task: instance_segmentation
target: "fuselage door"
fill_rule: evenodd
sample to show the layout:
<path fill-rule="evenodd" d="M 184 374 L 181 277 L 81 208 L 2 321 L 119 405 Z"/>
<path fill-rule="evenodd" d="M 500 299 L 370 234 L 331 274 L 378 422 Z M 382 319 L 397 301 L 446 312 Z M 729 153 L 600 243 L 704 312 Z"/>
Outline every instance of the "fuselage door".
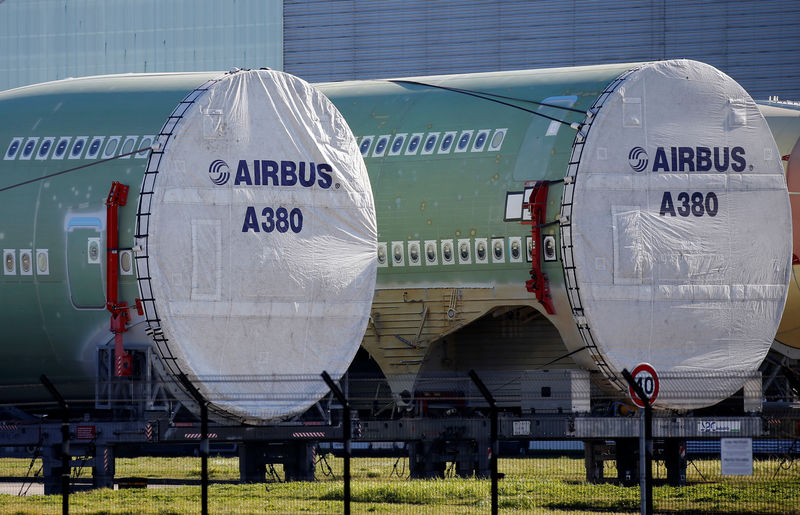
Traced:
<path fill-rule="evenodd" d="M 102 223 L 99 218 L 91 217 L 82 218 L 76 217 L 69 220 L 67 227 L 66 249 L 68 276 L 68 286 L 72 304 L 79 309 L 105 309 L 104 269 L 104 249 Z"/>

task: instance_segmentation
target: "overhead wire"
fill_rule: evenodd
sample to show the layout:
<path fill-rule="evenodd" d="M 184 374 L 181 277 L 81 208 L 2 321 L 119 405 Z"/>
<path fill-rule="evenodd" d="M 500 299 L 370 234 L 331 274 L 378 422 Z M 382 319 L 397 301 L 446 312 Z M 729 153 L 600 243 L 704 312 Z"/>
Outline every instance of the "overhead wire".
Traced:
<path fill-rule="evenodd" d="M 531 103 L 536 105 L 578 113 L 585 115 L 585 112 L 574 108 L 545 103 L 532 100 L 506 96 L 492 93 L 438 85 L 410 80 L 400 79 L 390 79 L 389 82 L 400 84 L 408 84 L 440 89 L 470 96 L 497 103 L 503 105 L 545 118 L 552 121 L 566 125 L 576 130 L 580 130 L 582 124 L 575 122 L 568 122 L 545 114 L 535 110 L 530 109 L 498 99 L 518 101 L 519 102 Z"/>
<path fill-rule="evenodd" d="M 565 359 L 571 356 L 589 348 L 588 345 L 580 348 L 573 351 L 567 353 L 552 360 L 536 368 L 542 369 L 551 365 L 563 359 Z"/>
<path fill-rule="evenodd" d="M 118 159 L 130 156 L 131 155 L 155 150 L 155 147 L 145 147 L 133 151 L 108 158 L 88 163 L 75 167 L 25 181 L 1 188 L 0 187 L 0 192 L 2 192 L 29 184 L 76 171 L 101 164 Z"/>
<path fill-rule="evenodd" d="M 445 90 L 474 97 L 493 102 L 526 112 L 570 127 L 576 130 L 580 130 L 582 124 L 575 122 L 568 122 L 543 113 L 504 101 L 508 100 L 527 103 L 581 114 L 586 114 L 579 109 L 540 102 L 534 100 L 508 96 L 493 93 L 432 84 L 416 81 L 400 79 L 392 79 L 388 81 L 399 84 L 408 84 Z M 2 192 L 33 183 L 105 163 L 114 160 L 145 152 L 152 152 L 156 147 L 146 147 L 97 161 L 85 164 L 36 178 L 24 181 L 0 188 L 0 192 Z"/>

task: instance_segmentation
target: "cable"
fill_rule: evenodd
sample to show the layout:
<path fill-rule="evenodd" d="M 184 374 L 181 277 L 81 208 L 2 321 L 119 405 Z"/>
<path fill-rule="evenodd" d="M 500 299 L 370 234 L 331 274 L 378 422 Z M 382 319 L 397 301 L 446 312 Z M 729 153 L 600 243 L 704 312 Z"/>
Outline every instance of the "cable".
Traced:
<path fill-rule="evenodd" d="M 544 228 L 560 224 L 560 220 L 554 220 L 556 221 L 547 222 L 542 224 L 536 225 L 531 227 L 531 229 Z M 127 249 L 120 249 L 123 250 L 129 250 Z"/>
<path fill-rule="evenodd" d="M 704 481 L 708 482 L 708 480 L 703 474 L 697 466 L 694 460 L 688 459 L 688 464 L 691 464 L 695 469 L 699 475 Z"/>
<path fill-rule="evenodd" d="M 582 124 L 575 122 L 570 123 L 539 112 L 493 98 L 495 97 L 531 103 L 542 106 L 565 110 L 582 114 L 586 114 L 584 112 L 576 109 L 551 104 L 547 104 L 531 100 L 517 98 L 482 92 L 450 87 L 431 84 L 414 81 L 394 79 L 388 81 L 399 84 L 410 84 L 440 89 L 463 94 L 498 103 L 513 108 L 517 109 L 566 125 L 576 130 L 580 130 Z"/>
<path fill-rule="evenodd" d="M 408 476 L 402 477 L 406 475 L 406 463 L 407 461 L 404 456 L 399 456 L 395 462 L 391 471 L 390 472 L 389 477 L 395 476 L 400 479 L 408 479 Z M 398 468 L 398 464 L 402 461 L 402 469 Z M 403 446 L 405 450 L 407 444 Z"/>
<path fill-rule="evenodd" d="M 450 91 L 467 94 L 482 95 L 486 96 L 535 104 L 536 105 L 569 111 L 581 114 L 585 114 L 585 112 L 581 110 L 565 106 L 545 103 L 523 98 L 506 96 L 498 94 L 452 87 L 435 85 L 416 81 L 398 79 L 394 79 L 389 82 L 414 84 L 443 89 Z"/>
<path fill-rule="evenodd" d="M 31 471 L 32 470 L 36 460 L 41 457 L 41 449 L 44 441 L 40 438 L 35 449 L 34 449 L 29 467 L 24 478 L 27 479 Z M 25 489 L 25 481 L 22 482 L 18 496 L 23 496 L 27 494 L 31 487 L 33 483 L 32 479 L 28 484 L 27 489 Z M 31 479 L 38 477 L 43 468 L 43 461 L 38 470 L 36 471 Z M 23 488 L 25 490 L 23 493 Z"/>
<path fill-rule="evenodd" d="M 279 475 L 274 467 L 274 463 L 269 463 L 268 472 L 271 478 L 273 478 L 275 482 L 279 483 L 283 483 L 283 481 L 281 480 Z"/>
<path fill-rule="evenodd" d="M 554 104 L 550 104 L 522 98 L 505 96 L 493 93 L 489 93 L 485 92 L 468 90 L 460 88 L 450 88 L 454 91 L 459 92 L 468 92 L 480 94 L 493 97 L 522 102 L 531 103 L 536 105 L 569 111 L 585 115 L 585 111 L 565 106 L 562 106 Z"/>
<path fill-rule="evenodd" d="M 6 187 L 0 188 L 0 192 L 6 191 L 11 189 L 57 176 L 108 162 L 117 159 L 140 153 L 154 150 L 154 147 L 148 147 L 146 148 L 137 150 L 122 154 L 98 161 L 92 162 L 69 169 L 46 175 L 38 178 L 32 179 L 15 184 Z"/>
<path fill-rule="evenodd" d="M 330 465 L 327 460 L 327 454 L 321 454 L 319 458 L 316 462 L 316 464 L 322 464 L 321 468 L 323 476 L 328 476 L 335 480 L 335 476 Z"/>
<path fill-rule="evenodd" d="M 781 470 L 789 470 L 794 467 L 795 463 L 795 459 L 792 452 L 797 450 L 796 448 L 799 441 L 797 439 L 793 439 L 791 446 L 787 449 L 772 477 L 772 479 L 776 479 L 775 478 Z"/>
<path fill-rule="evenodd" d="M 33 479 L 37 478 L 42 473 L 43 469 L 43 463 L 30 479 L 32 480 L 27 483 L 27 488 L 24 489 L 24 493 L 22 490 L 25 486 L 25 482 L 22 483 L 18 496 L 27 496 L 28 493 L 33 484 Z M 26 479 L 28 477 L 26 474 Z"/>
<path fill-rule="evenodd" d="M 557 358 L 545 364 L 538 367 L 538 369 L 540 369 L 548 366 L 573 355 L 590 347 L 586 346 L 585 346 L 573 351 L 572 351 Z"/>

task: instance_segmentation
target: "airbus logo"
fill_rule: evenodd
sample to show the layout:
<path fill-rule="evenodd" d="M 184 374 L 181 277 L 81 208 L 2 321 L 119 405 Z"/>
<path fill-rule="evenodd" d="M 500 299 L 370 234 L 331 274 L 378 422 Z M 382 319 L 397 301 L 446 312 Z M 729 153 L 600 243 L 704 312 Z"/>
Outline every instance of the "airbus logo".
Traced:
<path fill-rule="evenodd" d="M 641 147 L 632 147 L 628 155 L 629 164 L 636 173 L 644 171 L 649 167 L 652 172 L 726 172 L 730 170 L 734 172 L 743 172 L 748 165 L 744 148 L 740 146 L 730 147 L 709 147 L 699 146 L 693 147 L 682 146 L 678 147 L 657 147 L 653 158 L 651 168 L 647 151 Z"/>
<path fill-rule="evenodd" d="M 225 185 L 229 181 L 231 174 L 227 164 L 224 160 L 217 159 L 210 164 L 208 172 L 210 180 L 216 185 L 221 186 Z"/>
<path fill-rule="evenodd" d="M 644 171 L 647 167 L 649 161 L 647 153 L 642 147 L 634 147 L 630 150 L 628 158 L 630 167 L 636 172 L 640 172 Z"/>
<path fill-rule="evenodd" d="M 284 160 L 279 161 L 258 159 L 251 162 L 239 159 L 233 185 L 240 186 L 268 186 L 289 187 L 300 186 L 308 188 L 316 186 L 326 190 L 333 185 L 333 170 L 330 164 L 324 163 Z M 338 183 L 333 186 L 337 189 L 341 186 Z"/>

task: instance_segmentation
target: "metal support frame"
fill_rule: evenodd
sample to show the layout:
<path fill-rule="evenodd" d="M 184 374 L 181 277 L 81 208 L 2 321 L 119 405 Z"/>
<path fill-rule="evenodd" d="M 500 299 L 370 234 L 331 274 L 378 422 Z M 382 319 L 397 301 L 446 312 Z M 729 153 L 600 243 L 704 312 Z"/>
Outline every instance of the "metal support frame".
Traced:
<path fill-rule="evenodd" d="M 114 447 L 109 445 L 97 445 L 95 451 L 95 457 L 92 469 L 93 481 L 93 487 L 98 488 L 114 488 L 115 465 L 115 458 Z"/>
<path fill-rule="evenodd" d="M 544 307 L 547 314 L 555 314 L 554 307 L 547 276 L 542 272 L 542 263 L 543 243 L 541 235 L 541 230 L 546 219 L 546 210 L 550 181 L 535 181 L 529 199 L 523 204 L 523 208 L 529 209 L 531 214 L 531 220 L 522 222 L 531 225 L 532 244 L 532 267 L 529 273 L 531 277 L 526 283 L 527 291 L 535 294 L 538 301 Z"/>
<path fill-rule="evenodd" d="M 471 431 L 467 425 L 460 426 L 456 423 L 449 426 L 437 428 L 435 437 L 431 435 L 432 431 L 425 434 L 425 438 L 413 441 L 408 445 L 409 475 L 411 479 L 442 479 L 446 477 L 447 463 L 452 461 L 456 476 L 464 478 L 470 478 L 474 476 L 480 478 L 491 478 L 490 468 L 491 452 L 486 450 L 492 448 L 489 438 L 480 433 L 485 433 L 485 424 L 480 424 L 480 431 Z"/>
<path fill-rule="evenodd" d="M 147 411 L 160 411 L 169 412 L 172 404 L 179 402 L 171 398 L 162 380 L 158 360 L 160 359 L 149 344 L 127 344 L 127 351 L 131 356 L 132 368 L 136 375 L 127 377 L 116 376 L 115 343 L 97 347 L 97 365 L 95 389 L 95 408 L 107 410 L 121 408 L 132 411 L 142 418 Z"/>
<path fill-rule="evenodd" d="M 681 439 L 671 438 L 667 438 L 664 442 L 663 455 L 667 476 L 667 483 L 671 486 L 679 487 L 686 486 L 686 470 L 687 466 L 686 451 L 686 441 Z"/>
<path fill-rule="evenodd" d="M 114 334 L 115 376 L 120 377 L 129 377 L 132 373 L 132 356 L 123 349 L 123 333 L 127 331 L 127 324 L 131 321 L 127 303 L 118 301 L 119 249 L 118 207 L 126 205 L 129 186 L 113 181 L 105 204 L 107 208 L 106 239 L 106 286 L 107 290 L 106 301 L 106 308 L 111 313 L 110 330 Z"/>
<path fill-rule="evenodd" d="M 490 475 L 492 482 L 492 511 L 497 509 L 499 440 L 554 439 L 594 441 L 618 440 L 617 461 L 630 457 L 626 466 L 635 479 L 637 438 L 641 463 L 638 468 L 644 514 L 652 511 L 652 462 L 654 455 L 653 437 L 666 440 L 659 456 L 666 462 L 670 484 L 685 483 L 685 441 L 689 439 L 726 437 L 723 428 L 711 434 L 703 429 L 720 417 L 652 417 L 652 409 L 645 409 L 640 420 L 627 417 L 567 413 L 549 416 L 518 415 L 498 418 L 498 406 L 491 392 L 474 371 L 470 371 L 470 378 L 491 408 L 491 420 L 481 417 L 425 418 L 361 421 L 355 434 L 352 429 L 351 407 L 344 392 L 327 374 L 323 374 L 332 396 L 344 409 L 341 424 L 295 421 L 265 426 L 213 425 L 209 434 L 208 403 L 183 375 L 179 377 L 186 391 L 190 391 L 201 410 L 201 422 L 173 424 L 168 412 L 152 412 L 140 417 L 112 421 L 84 419 L 73 424 L 71 441 L 67 405 L 51 383 L 48 388 L 61 407 L 62 419 L 60 426 L 55 422 L 44 424 L 32 417 L 10 430 L 0 432 L 1 455 L 26 455 L 33 448 L 43 456 L 46 494 L 58 493 L 59 483 L 68 497 L 70 467 L 75 465 L 69 455 L 86 456 L 79 466 L 93 466 L 95 487 L 114 486 L 114 451 L 124 452 L 126 446 L 152 446 L 148 452 L 158 453 L 175 445 L 195 447 L 200 440 L 200 455 L 202 459 L 203 511 L 207 512 L 208 458 L 210 438 L 219 443 L 240 444 L 240 456 L 253 457 L 240 473 L 243 481 L 264 479 L 264 463 L 275 457 L 284 461 L 288 481 L 313 479 L 313 451 L 317 442 L 344 442 L 345 512 L 349 514 L 351 498 L 350 467 L 352 439 L 363 441 L 412 442 L 412 457 L 429 472 L 437 472 L 448 461 L 454 461 L 457 475 L 471 475 L 472 469 L 483 477 Z M 726 416 L 725 420 L 739 436 L 762 438 L 771 435 L 800 438 L 800 424 L 764 425 L 764 418 L 749 416 Z M 602 461 L 613 456 L 587 454 L 587 479 L 602 480 Z M 91 441 L 80 436 L 86 425 L 91 426 Z"/>
<path fill-rule="evenodd" d="M 58 391 L 50 380 L 44 374 L 40 376 L 40 380 L 60 407 L 62 416 L 61 431 L 62 442 L 60 471 L 61 479 L 62 513 L 65 515 L 69 514 L 69 489 L 70 473 L 71 469 L 70 464 L 70 453 L 69 442 L 70 438 L 69 415 L 69 407 L 62 395 Z"/>
<path fill-rule="evenodd" d="M 497 440 L 560 440 L 604 443 L 610 440 L 621 441 L 623 456 L 610 454 L 613 449 L 588 461 L 601 470 L 603 460 L 630 458 L 636 464 L 639 418 L 566 414 L 547 416 L 510 416 L 499 418 L 496 433 L 490 429 L 490 420 L 484 417 L 408 418 L 393 420 L 360 421 L 361 434 L 343 430 L 344 422 L 335 426 L 315 423 L 283 423 L 265 426 L 218 425 L 213 423 L 171 424 L 168 413 L 153 413 L 152 418 L 109 421 L 82 420 L 67 427 L 54 420 L 46 424 L 32 417 L 25 421 L 19 420 L 17 429 L 0 431 L 0 454 L 4 457 L 29 457 L 32 450 L 43 458 L 45 489 L 46 494 L 58 494 L 61 481 L 62 461 L 67 453 L 77 456 L 95 456 L 94 460 L 85 460 L 81 464 L 96 469 L 94 487 L 111 486 L 114 481 L 114 455 L 133 447 L 144 455 L 159 455 L 164 452 L 173 452 L 176 445 L 193 452 L 203 435 L 206 441 L 229 445 L 234 443 L 255 456 L 250 473 L 254 479 L 264 480 L 263 464 L 272 458 L 313 470 L 308 458 L 316 443 L 349 441 L 390 442 L 403 441 L 421 445 L 414 450 L 423 466 L 437 467 L 447 461 L 456 460 L 456 472 L 467 469 L 457 463 L 469 458 L 466 453 L 478 460 L 477 470 L 488 471 L 496 466 Z M 800 438 L 800 426 L 794 418 L 781 424 L 766 425 L 763 417 L 743 416 L 724 417 L 736 433 L 705 432 L 701 429 L 720 417 L 653 417 L 652 436 L 665 440 L 660 456 L 666 463 L 669 483 L 685 481 L 685 458 L 681 447 L 687 439 L 716 439 L 728 436 L 741 436 L 757 438 Z M 90 441 L 79 437 L 81 426 L 91 425 L 97 436 Z M 637 466 L 628 462 L 627 467 L 635 480 Z M 297 474 L 287 474 L 287 480 L 307 480 Z M 491 443 L 493 450 L 491 454 L 485 452 Z M 260 478 L 254 467 L 261 467 Z M 61 432 L 74 435 L 65 438 Z M 502 478 L 498 472 L 495 480 Z M 486 438 L 491 433 L 493 440 Z"/>

